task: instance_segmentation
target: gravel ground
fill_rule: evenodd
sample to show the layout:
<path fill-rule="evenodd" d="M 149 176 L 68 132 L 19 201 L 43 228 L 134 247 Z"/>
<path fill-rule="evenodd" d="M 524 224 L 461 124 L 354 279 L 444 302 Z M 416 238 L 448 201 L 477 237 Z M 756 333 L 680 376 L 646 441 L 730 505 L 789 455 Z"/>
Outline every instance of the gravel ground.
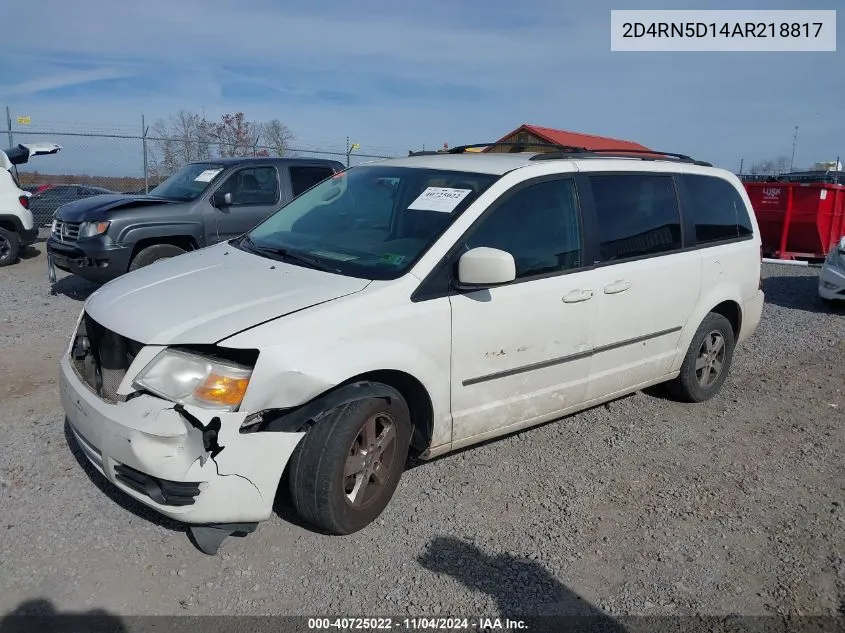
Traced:
<path fill-rule="evenodd" d="M 57 364 L 83 300 L 94 287 L 73 278 L 62 278 L 52 296 L 46 279 L 44 245 L 39 242 L 18 265 L 0 269 L 0 421 L 5 434 L 0 462 L 0 615 L 39 599 L 61 612 L 100 609 L 117 614 L 481 615 L 494 617 L 551 614 L 580 609 L 614 618 L 630 614 L 835 614 L 845 598 L 845 470 L 843 466 L 845 391 L 845 313 L 824 308 L 815 294 L 817 269 L 765 265 L 765 315 L 757 334 L 737 351 L 732 374 L 718 398 L 698 406 L 676 404 L 657 393 L 640 393 L 578 415 L 414 467 L 406 472 L 395 498 L 377 523 L 348 538 L 320 536 L 294 523 L 284 508 L 249 537 L 228 540 L 217 557 L 205 557 L 188 542 L 184 529 L 109 488 L 69 443 L 57 392 Z"/>

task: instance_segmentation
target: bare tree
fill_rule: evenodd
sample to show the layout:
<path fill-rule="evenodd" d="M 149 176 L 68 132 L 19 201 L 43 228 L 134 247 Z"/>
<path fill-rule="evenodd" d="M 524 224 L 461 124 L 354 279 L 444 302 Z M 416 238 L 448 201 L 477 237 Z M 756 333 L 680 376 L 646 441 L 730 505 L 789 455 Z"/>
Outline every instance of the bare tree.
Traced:
<path fill-rule="evenodd" d="M 160 119 L 152 126 L 151 141 L 151 166 L 152 175 L 160 179 L 168 176 L 190 162 L 210 159 L 213 155 L 212 150 L 213 135 L 211 125 L 199 114 L 180 110 L 166 121 Z"/>
<path fill-rule="evenodd" d="M 277 119 L 276 119 L 257 125 L 259 136 L 259 145 L 268 150 L 268 154 L 275 156 L 283 156 L 289 151 L 290 145 L 293 139 L 293 135 L 289 128 Z"/>
<path fill-rule="evenodd" d="M 285 155 L 293 136 L 290 130 L 277 119 L 262 123 L 249 122 L 243 112 L 223 114 L 218 121 L 212 121 L 197 113 L 181 110 L 165 120 L 161 118 L 153 125 L 148 139 L 150 174 L 153 180 L 162 180 L 177 171 L 189 162 L 208 160 L 218 157 Z M 262 141 L 260 150 L 258 141 Z"/>
<path fill-rule="evenodd" d="M 222 114 L 220 121 L 211 124 L 211 133 L 216 143 L 219 156 L 223 157 L 246 156 L 252 155 L 255 150 L 256 142 L 255 126 L 246 121 L 244 113 L 239 112 L 232 114 Z"/>
<path fill-rule="evenodd" d="M 757 162 L 749 166 L 749 173 L 753 174 L 768 175 L 778 175 L 789 171 L 790 165 L 790 161 L 788 157 L 784 156 L 778 156 L 777 158 Z"/>

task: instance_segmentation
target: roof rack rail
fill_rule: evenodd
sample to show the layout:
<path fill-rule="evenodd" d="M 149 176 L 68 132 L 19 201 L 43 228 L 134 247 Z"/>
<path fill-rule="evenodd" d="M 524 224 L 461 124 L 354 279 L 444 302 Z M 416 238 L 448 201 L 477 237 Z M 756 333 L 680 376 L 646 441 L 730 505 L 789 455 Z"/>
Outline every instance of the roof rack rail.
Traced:
<path fill-rule="evenodd" d="M 518 153 L 523 151 L 529 147 L 543 147 L 554 148 L 556 151 L 574 153 L 581 153 L 590 151 L 583 147 L 569 146 L 551 143 L 538 143 L 532 142 L 528 143 L 498 142 L 470 144 L 455 147 L 448 150 L 447 153 L 452 154 L 462 154 L 473 148 L 482 148 L 500 146 L 510 147 L 510 153 Z"/>
<path fill-rule="evenodd" d="M 610 156 L 635 158 L 631 154 L 642 154 L 647 156 L 637 157 L 643 160 L 663 160 L 663 157 L 670 158 L 674 158 L 681 162 L 702 166 L 713 167 L 711 163 L 694 159 L 687 155 L 657 150 L 618 148 L 606 148 L 604 149 L 594 149 L 586 150 L 586 156 L 584 152 L 569 153 L 571 152 L 555 152 L 543 153 L 533 156 L 530 160 L 534 161 L 573 158 L 595 157 Z"/>
<path fill-rule="evenodd" d="M 420 151 L 409 151 L 408 156 L 411 157 L 417 156 L 434 155 L 447 153 L 442 150 L 422 150 Z"/>

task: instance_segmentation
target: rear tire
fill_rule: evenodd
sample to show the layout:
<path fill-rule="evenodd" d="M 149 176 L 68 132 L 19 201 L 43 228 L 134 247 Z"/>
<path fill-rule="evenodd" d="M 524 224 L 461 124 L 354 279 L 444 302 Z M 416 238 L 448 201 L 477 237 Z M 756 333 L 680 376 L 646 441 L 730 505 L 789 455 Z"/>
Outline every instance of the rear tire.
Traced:
<path fill-rule="evenodd" d="M 289 476 L 290 493 L 294 508 L 303 520 L 329 534 L 346 535 L 362 530 L 381 514 L 394 494 L 404 470 L 408 455 L 412 429 L 408 405 L 399 393 L 392 389 L 394 395 L 389 399 L 373 398 L 351 402 L 333 409 L 308 430 L 290 459 Z"/>
<path fill-rule="evenodd" d="M 679 376 L 665 385 L 668 391 L 676 399 L 687 402 L 703 402 L 715 396 L 721 388 L 729 373 L 735 346 L 734 330 L 727 318 L 718 313 L 709 313 L 704 319 L 694 335 L 684 359 Z"/>
<path fill-rule="evenodd" d="M 156 244 L 145 248 L 135 255 L 130 264 L 129 271 L 133 271 L 146 266 L 160 260 L 165 259 L 183 254 L 188 251 L 174 245 L 168 244 Z"/>
<path fill-rule="evenodd" d="M 19 255 L 20 245 L 19 239 L 17 234 L 6 229 L 0 228 L 0 267 L 6 266 L 10 265 L 16 261 Z"/>

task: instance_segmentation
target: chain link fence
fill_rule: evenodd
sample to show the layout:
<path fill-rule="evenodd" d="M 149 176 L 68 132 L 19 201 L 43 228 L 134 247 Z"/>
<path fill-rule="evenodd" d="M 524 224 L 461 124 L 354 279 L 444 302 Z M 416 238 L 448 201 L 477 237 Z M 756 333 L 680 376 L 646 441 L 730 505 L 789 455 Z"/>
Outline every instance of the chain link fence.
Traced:
<path fill-rule="evenodd" d="M 348 142 L 320 147 L 311 147 L 293 140 L 283 145 L 229 143 L 207 138 L 165 138 L 151 133 L 133 134 L 125 129 L 114 131 L 103 129 L 79 130 L 76 125 L 64 127 L 57 125 L 34 125 L 27 121 L 16 124 L 6 108 L 6 128 L 0 137 L 0 147 L 13 147 L 20 143 L 45 142 L 58 144 L 63 148 L 55 155 L 34 158 L 28 163 L 17 168 L 17 176 L 21 186 L 33 190 L 49 185 L 72 185 L 82 188 L 100 188 L 119 193 L 146 193 L 187 162 L 231 156 L 275 156 L 320 158 L 336 160 L 349 165 L 401 155 L 399 151 L 371 151 Z"/>

